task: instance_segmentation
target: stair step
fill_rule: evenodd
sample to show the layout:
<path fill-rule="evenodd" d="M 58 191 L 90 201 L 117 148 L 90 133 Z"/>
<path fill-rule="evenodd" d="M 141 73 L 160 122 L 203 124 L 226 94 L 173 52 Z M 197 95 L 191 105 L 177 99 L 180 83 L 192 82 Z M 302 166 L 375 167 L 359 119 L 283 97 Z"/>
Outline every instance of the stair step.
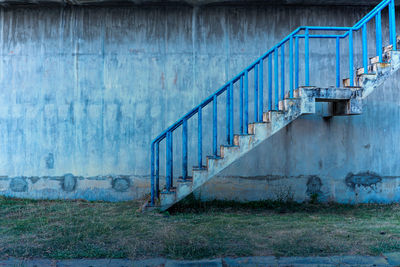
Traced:
<path fill-rule="evenodd" d="M 357 80 L 355 76 L 354 80 L 354 84 L 352 87 L 350 84 L 350 78 L 343 79 L 343 85 L 345 88 L 349 88 L 358 87 L 357 84 Z"/>
<path fill-rule="evenodd" d="M 258 122 L 256 123 L 250 123 L 248 129 L 249 134 L 254 135 L 256 131 L 255 128 L 259 125 L 260 125 L 264 126 L 268 124 L 265 122 Z"/>
<path fill-rule="evenodd" d="M 207 170 L 207 166 L 200 166 L 202 167 L 197 166 L 193 166 L 192 169 L 194 171 L 200 171 Z"/>
<path fill-rule="evenodd" d="M 392 51 L 393 51 L 393 45 L 387 45 L 389 46 L 386 46 L 383 48 L 383 52 L 384 54 L 389 52 Z"/>
<path fill-rule="evenodd" d="M 164 205 L 168 205 L 176 202 L 176 191 L 172 191 L 168 192 L 164 191 L 166 192 L 161 192 L 160 199 L 161 204 Z"/>
<path fill-rule="evenodd" d="M 370 66 L 370 65 L 378 63 L 388 63 L 391 59 L 391 53 L 386 53 L 382 54 L 382 61 L 379 60 L 379 56 L 371 57 L 369 60 L 369 68 Z"/>
<path fill-rule="evenodd" d="M 161 190 L 160 194 L 175 194 L 176 192 L 176 187 L 171 187 L 169 191 L 168 191 L 164 188 L 165 189 Z"/>
<path fill-rule="evenodd" d="M 391 64 L 389 63 L 385 63 L 383 62 L 379 63 L 380 62 L 370 65 L 369 66 L 369 72 L 372 73 L 377 73 L 379 70 L 380 69 L 386 68 L 391 66 Z"/>
<path fill-rule="evenodd" d="M 282 114 L 284 114 L 284 112 L 280 110 L 276 111 L 277 110 L 271 110 L 273 111 L 264 112 L 263 115 L 263 123 L 270 123 L 276 120 L 276 118 Z M 254 134 L 253 131 L 252 134 Z M 250 134 L 250 131 L 249 132 Z"/>
<path fill-rule="evenodd" d="M 237 146 L 245 145 L 249 143 L 253 138 L 254 140 L 254 135 L 252 134 L 245 134 L 241 135 L 234 135 L 234 145 Z"/>
<path fill-rule="evenodd" d="M 207 172 L 208 174 L 208 169 L 204 168 L 205 169 L 201 169 L 193 168 L 192 174 L 193 176 L 193 183 L 196 183 L 198 180 L 198 178 L 204 176 Z"/>
<path fill-rule="evenodd" d="M 379 63 L 380 62 L 379 57 L 380 56 L 374 56 L 376 57 L 371 57 L 369 60 L 369 64 L 371 65 L 372 64 Z"/>
<path fill-rule="evenodd" d="M 220 148 L 220 153 L 221 157 L 225 158 L 226 157 L 231 153 L 233 152 L 233 153 L 238 150 L 239 150 L 239 147 L 237 146 L 230 146 L 222 145 Z"/>
<path fill-rule="evenodd" d="M 209 169 L 213 167 L 217 162 L 222 160 L 223 158 L 224 157 L 207 156 L 207 169 Z"/>
<path fill-rule="evenodd" d="M 193 182 L 193 177 L 186 177 L 184 180 L 183 177 L 179 177 L 177 180 L 178 183 L 182 183 Z"/>
<path fill-rule="evenodd" d="M 210 159 L 217 160 L 224 158 L 220 156 L 210 155 L 205 157 L 208 159 Z"/>
<path fill-rule="evenodd" d="M 367 78 L 368 79 L 372 79 L 376 77 L 376 74 L 374 73 L 370 73 L 366 74 L 363 74 L 358 76 L 357 79 L 357 83 L 355 84 L 361 85 L 359 86 L 363 85 L 363 81 Z"/>
<path fill-rule="evenodd" d="M 357 77 L 358 76 L 364 74 L 366 74 L 364 70 L 364 68 L 358 68 L 356 72 Z M 368 74 L 368 69 L 367 72 Z"/>
<path fill-rule="evenodd" d="M 280 110 L 285 112 L 289 111 L 289 109 L 299 101 L 300 101 L 300 98 L 287 98 L 279 102 L 279 106 Z"/>
<path fill-rule="evenodd" d="M 302 86 L 300 87 L 295 90 L 294 91 L 293 97 L 294 99 L 298 99 L 302 97 L 301 93 L 300 95 L 301 89 L 315 89 L 318 87 L 312 86 Z"/>

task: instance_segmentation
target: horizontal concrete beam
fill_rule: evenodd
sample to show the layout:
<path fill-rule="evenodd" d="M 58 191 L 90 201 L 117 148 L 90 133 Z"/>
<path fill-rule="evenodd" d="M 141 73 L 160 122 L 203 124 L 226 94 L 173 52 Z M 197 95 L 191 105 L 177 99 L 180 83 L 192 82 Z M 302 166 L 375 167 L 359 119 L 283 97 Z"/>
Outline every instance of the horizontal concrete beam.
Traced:
<path fill-rule="evenodd" d="M 6 6 L 15 5 L 92 5 L 122 5 L 126 4 L 133 5 L 151 5 L 156 4 L 171 5 L 175 4 L 196 5 L 226 5 L 255 4 L 278 5 L 341 5 L 364 6 L 373 6 L 380 2 L 380 0 L 307 0 L 0 0 L 0 5 Z"/>

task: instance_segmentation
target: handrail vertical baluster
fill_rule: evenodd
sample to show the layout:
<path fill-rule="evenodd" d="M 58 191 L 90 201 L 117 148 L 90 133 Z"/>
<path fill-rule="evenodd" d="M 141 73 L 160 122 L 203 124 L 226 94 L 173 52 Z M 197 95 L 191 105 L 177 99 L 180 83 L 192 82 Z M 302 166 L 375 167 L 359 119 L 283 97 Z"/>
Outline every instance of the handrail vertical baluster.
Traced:
<path fill-rule="evenodd" d="M 350 86 L 354 86 L 354 69 L 353 71 L 354 65 L 354 60 L 353 56 L 354 51 L 353 46 L 353 31 L 352 28 L 349 32 L 349 68 Z"/>
<path fill-rule="evenodd" d="M 336 37 L 336 87 L 340 87 L 340 37 Z"/>
<path fill-rule="evenodd" d="M 309 86 L 310 85 L 309 76 L 309 30 L 307 27 L 305 30 L 305 86 Z"/>
<path fill-rule="evenodd" d="M 290 93 L 289 97 L 292 98 L 293 98 L 293 36 L 291 36 L 289 42 L 289 81 L 290 85 L 289 87 Z"/>
<path fill-rule="evenodd" d="M 258 64 L 256 64 L 254 68 L 254 122 L 258 122 Z"/>
<path fill-rule="evenodd" d="M 362 38 L 363 56 L 363 63 L 364 73 L 367 74 L 368 72 L 368 52 L 367 35 L 367 24 L 364 24 L 362 28 Z"/>
<path fill-rule="evenodd" d="M 188 151 L 187 153 L 188 148 L 187 133 L 188 135 L 187 124 L 187 119 L 185 119 L 183 120 L 182 129 L 182 179 L 185 180 L 187 179 L 188 175 Z"/>
<path fill-rule="evenodd" d="M 226 131 L 227 143 L 229 144 L 231 143 L 230 138 L 230 91 L 228 86 L 226 89 Z"/>
<path fill-rule="evenodd" d="M 173 185 L 173 172 L 172 145 L 172 135 L 171 131 L 168 131 L 167 133 L 166 148 L 166 191 L 169 192 L 170 192 L 170 190 Z"/>
<path fill-rule="evenodd" d="M 248 99 L 248 72 L 246 69 L 244 76 L 244 117 L 245 133 L 248 134 Z"/>
<path fill-rule="evenodd" d="M 264 97 L 263 90 L 264 86 L 263 71 L 264 73 L 263 59 L 260 59 L 259 66 L 259 100 L 258 109 L 259 107 L 258 116 L 258 120 L 260 123 L 263 119 L 263 108 L 264 103 L 263 99 Z"/>
<path fill-rule="evenodd" d="M 379 55 L 379 62 L 381 62 L 383 61 L 382 50 L 382 33 L 381 16 L 381 12 L 379 11 L 376 16 L 375 18 L 376 26 L 376 52 L 378 57 Z"/>
<path fill-rule="evenodd" d="M 295 37 L 295 84 L 294 88 L 297 89 L 298 89 L 299 85 L 299 37 Z"/>
<path fill-rule="evenodd" d="M 201 168 L 202 168 L 203 164 L 202 166 L 202 109 L 203 108 L 199 107 L 198 112 L 198 167 Z"/>
<path fill-rule="evenodd" d="M 155 157 L 156 155 L 155 164 L 155 178 L 156 190 L 155 190 L 157 198 L 161 197 L 160 196 L 159 175 L 160 166 L 159 159 L 159 142 L 156 142 L 156 152 Z"/>
<path fill-rule="evenodd" d="M 278 48 L 275 48 L 274 54 L 275 60 L 274 59 L 275 77 L 275 90 L 274 94 L 275 98 L 274 107 L 275 105 L 274 109 L 277 110 L 279 109 L 279 79 L 278 62 L 279 56 L 278 52 Z"/>
<path fill-rule="evenodd" d="M 234 137 L 234 98 L 233 83 L 231 83 L 229 88 L 230 92 L 230 145 L 233 145 Z"/>
<path fill-rule="evenodd" d="M 155 147 L 153 142 L 151 145 L 151 182 L 151 205 L 154 206 L 155 204 L 155 169 L 154 165 L 155 163 L 155 158 L 154 160 L 155 155 L 154 151 Z"/>
<path fill-rule="evenodd" d="M 396 37 L 396 31 L 395 12 L 395 4 L 394 0 L 391 0 L 389 6 L 389 18 L 390 36 L 391 40 L 390 41 L 393 46 L 393 50 L 397 50 Z"/>
<path fill-rule="evenodd" d="M 218 132 L 217 125 L 218 127 L 217 113 L 218 109 L 217 104 L 217 97 L 215 94 L 213 97 L 213 151 L 214 157 L 217 157 L 218 155 L 218 150 L 217 146 L 218 146 L 217 140 Z"/>
<path fill-rule="evenodd" d="M 285 43 L 283 43 L 281 47 L 281 100 L 283 100 L 285 95 Z"/>
<path fill-rule="evenodd" d="M 243 88 L 243 76 L 241 76 L 240 79 L 240 92 L 239 90 L 240 98 L 240 134 L 244 134 L 243 116 L 244 109 Z"/>
<path fill-rule="evenodd" d="M 272 89 L 273 91 L 272 84 L 272 54 L 269 54 L 268 57 L 268 111 L 271 111 L 272 109 Z"/>

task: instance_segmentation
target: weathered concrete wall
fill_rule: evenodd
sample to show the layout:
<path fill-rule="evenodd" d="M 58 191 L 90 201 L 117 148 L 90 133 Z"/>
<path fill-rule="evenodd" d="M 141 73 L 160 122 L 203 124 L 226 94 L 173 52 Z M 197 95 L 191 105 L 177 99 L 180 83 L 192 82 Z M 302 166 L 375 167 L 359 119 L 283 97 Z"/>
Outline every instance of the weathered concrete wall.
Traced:
<path fill-rule="evenodd" d="M 0 14 L 0 47 L 2 57 L 0 63 L 0 194 L 19 197 L 48 198 L 76 198 L 114 200 L 138 198 L 149 191 L 149 144 L 154 137 L 295 28 L 300 25 L 349 26 L 366 14 L 369 8 L 344 7 L 273 7 L 261 5 L 248 7 L 240 6 L 197 7 L 183 6 L 112 7 L 74 7 L 2 8 Z M 335 118 L 328 122 L 315 115 L 301 119 L 225 172 L 224 178 L 215 180 L 214 189 L 207 185 L 201 194 L 206 198 L 225 198 L 254 199 L 263 198 L 268 190 L 254 190 L 262 184 L 269 186 L 272 177 L 280 183 L 290 183 L 306 193 L 308 177 L 314 177 L 311 183 L 317 188 L 320 180 L 323 194 L 341 194 L 327 186 L 334 181 L 342 182 L 343 189 L 350 188 L 343 181 L 351 173 L 377 173 L 383 181 L 400 174 L 397 168 L 396 144 L 399 132 L 395 123 L 400 113 L 397 103 L 397 84 L 395 77 L 384 88 L 370 96 L 363 116 L 351 118 Z M 312 83 L 320 85 L 334 85 L 334 77 L 331 72 L 334 67 L 334 42 L 323 44 L 315 41 L 312 62 Z M 195 161 L 195 145 L 192 141 L 191 163 Z M 176 175 L 179 175 L 180 157 L 176 155 Z M 178 140 L 175 151 L 180 151 Z M 384 139 L 381 130 L 386 130 Z"/>

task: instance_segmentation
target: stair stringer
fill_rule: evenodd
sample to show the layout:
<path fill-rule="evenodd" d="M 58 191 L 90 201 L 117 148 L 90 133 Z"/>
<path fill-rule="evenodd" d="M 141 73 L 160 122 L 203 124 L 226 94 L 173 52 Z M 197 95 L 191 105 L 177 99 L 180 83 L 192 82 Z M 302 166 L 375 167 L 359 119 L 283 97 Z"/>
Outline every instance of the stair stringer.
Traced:
<path fill-rule="evenodd" d="M 253 123 L 249 125 L 249 135 L 235 135 L 235 146 L 221 146 L 221 158 L 207 158 L 207 168 L 198 170 L 196 169 L 193 170 L 193 180 L 185 181 L 178 181 L 176 189 L 168 193 L 162 193 L 160 201 L 160 209 L 164 211 L 197 189 L 205 183 L 219 174 L 245 155 L 268 139 L 280 130 L 302 115 L 315 113 L 315 98 L 308 96 L 298 98 L 286 99 L 283 102 L 283 111 L 275 111 L 264 113 L 264 118 L 268 115 L 267 122 Z"/>

